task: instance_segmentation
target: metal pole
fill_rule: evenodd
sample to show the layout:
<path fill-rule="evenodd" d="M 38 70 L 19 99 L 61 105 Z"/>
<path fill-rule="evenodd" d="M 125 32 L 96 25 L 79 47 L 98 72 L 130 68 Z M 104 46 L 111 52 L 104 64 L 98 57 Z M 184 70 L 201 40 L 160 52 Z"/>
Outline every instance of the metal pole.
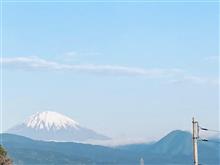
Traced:
<path fill-rule="evenodd" d="M 140 160 L 140 165 L 144 165 L 144 159 L 142 157 Z"/>
<path fill-rule="evenodd" d="M 198 138 L 198 127 L 199 129 L 198 124 L 197 120 L 196 122 L 193 116 L 192 121 L 192 127 L 193 133 L 192 137 L 193 145 L 193 151 L 194 165 L 199 165 L 198 160 L 198 146 L 197 142 Z"/>

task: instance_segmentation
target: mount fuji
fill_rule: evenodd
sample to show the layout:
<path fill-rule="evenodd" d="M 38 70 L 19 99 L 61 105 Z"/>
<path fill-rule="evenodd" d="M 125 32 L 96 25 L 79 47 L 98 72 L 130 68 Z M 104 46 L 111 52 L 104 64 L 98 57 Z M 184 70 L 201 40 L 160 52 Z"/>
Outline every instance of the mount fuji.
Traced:
<path fill-rule="evenodd" d="M 8 133 L 25 136 L 36 140 L 52 141 L 79 142 L 84 142 L 92 140 L 108 140 L 109 138 L 90 129 L 80 126 L 77 122 L 70 118 L 59 113 L 50 111 L 46 111 L 44 112 L 39 112 L 33 115 L 28 118 L 24 122 L 13 127 L 8 130 L 7 133 Z"/>

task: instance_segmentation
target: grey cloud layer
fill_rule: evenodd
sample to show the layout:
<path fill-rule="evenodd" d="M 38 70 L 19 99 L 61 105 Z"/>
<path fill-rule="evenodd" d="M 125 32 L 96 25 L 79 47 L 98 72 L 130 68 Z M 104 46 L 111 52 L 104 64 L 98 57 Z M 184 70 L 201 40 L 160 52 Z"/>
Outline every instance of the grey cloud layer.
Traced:
<path fill-rule="evenodd" d="M 203 84 L 205 83 L 214 84 L 218 84 L 218 80 L 212 80 L 186 74 L 183 70 L 179 69 L 148 69 L 132 67 L 113 65 L 105 65 L 83 64 L 65 64 L 47 60 L 38 57 L 34 57 L 30 56 L 32 57 L 15 57 L 5 58 L 1 59 L 1 63 L 2 63 L 4 67 L 8 68 L 23 69 L 32 69 L 61 70 L 68 71 L 81 72 L 96 73 L 117 75 L 136 76 L 143 76 L 151 78 L 168 78 L 171 82 L 175 82 L 189 81 L 195 83 Z"/>

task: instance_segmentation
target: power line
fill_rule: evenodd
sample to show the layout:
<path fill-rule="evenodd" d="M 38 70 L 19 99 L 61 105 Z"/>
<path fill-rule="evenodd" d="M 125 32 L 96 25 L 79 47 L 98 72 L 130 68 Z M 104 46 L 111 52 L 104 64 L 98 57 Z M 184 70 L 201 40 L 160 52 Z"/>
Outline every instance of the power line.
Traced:
<path fill-rule="evenodd" d="M 203 141 L 208 142 L 208 140 L 206 139 L 199 139 L 199 141 Z"/>
<path fill-rule="evenodd" d="M 205 139 L 199 139 L 199 141 L 209 142 L 213 143 L 217 143 L 220 144 L 220 141 L 217 141 Z"/>
<path fill-rule="evenodd" d="M 216 132 L 220 133 L 220 131 L 218 130 L 209 129 L 207 128 L 199 127 L 201 130 L 206 131 Z"/>

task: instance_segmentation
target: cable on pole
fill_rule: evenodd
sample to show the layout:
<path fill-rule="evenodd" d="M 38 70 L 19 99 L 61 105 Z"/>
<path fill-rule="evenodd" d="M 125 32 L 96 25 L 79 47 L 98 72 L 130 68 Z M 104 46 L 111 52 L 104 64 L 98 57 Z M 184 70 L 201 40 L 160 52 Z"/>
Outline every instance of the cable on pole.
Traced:
<path fill-rule="evenodd" d="M 215 130 L 206 128 L 200 127 L 201 130 L 206 131 L 216 132 L 220 133 L 220 131 L 219 130 Z"/>
<path fill-rule="evenodd" d="M 213 143 L 217 143 L 220 144 L 220 141 L 217 141 L 205 139 L 199 139 L 199 141 L 209 142 Z"/>
<path fill-rule="evenodd" d="M 200 126 L 197 120 L 196 122 L 193 117 L 193 122 L 192 120 L 193 126 L 193 144 L 194 144 L 197 142 L 198 141 L 208 142 L 217 144 L 217 145 L 219 144 L 220 146 L 220 140 L 218 141 L 206 139 L 201 138 L 199 132 L 200 134 L 200 130 L 203 131 L 207 131 L 211 132 L 220 133 L 220 130 L 217 130 L 205 128 Z M 194 155 L 194 161 L 194 165 L 203 165 L 205 164 L 201 164 L 198 162 L 198 151 L 197 144 L 195 145 L 197 146 L 193 145 L 194 151 L 193 149 Z M 197 153 L 196 151 L 197 156 L 195 157 L 195 148 L 196 148 L 197 151 Z M 195 128 L 195 126 L 197 128 L 197 132 Z M 196 136 L 195 138 L 195 134 L 197 134 Z M 196 160 L 195 162 L 196 159 L 195 158 L 196 158 L 197 158 L 197 162 Z"/>

